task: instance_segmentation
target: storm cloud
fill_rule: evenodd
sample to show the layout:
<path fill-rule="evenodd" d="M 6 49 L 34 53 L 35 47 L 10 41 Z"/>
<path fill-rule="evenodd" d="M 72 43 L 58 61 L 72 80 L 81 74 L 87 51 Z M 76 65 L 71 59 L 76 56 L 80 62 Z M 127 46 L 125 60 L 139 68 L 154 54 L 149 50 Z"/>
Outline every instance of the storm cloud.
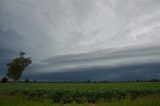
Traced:
<path fill-rule="evenodd" d="M 44 0 L 1 0 L 0 3 L 0 76 L 3 76 L 6 72 L 6 64 L 17 55 L 19 51 L 24 51 L 33 59 L 33 64 L 27 68 L 23 76 L 29 77 L 39 75 L 38 79 L 48 79 L 46 80 L 52 79 L 51 77 L 57 78 L 57 80 L 65 80 L 65 76 L 69 75 L 73 77 L 77 73 L 90 73 L 93 72 L 92 76 L 94 80 L 106 79 L 102 76 L 97 73 L 113 76 L 111 77 L 107 77 L 107 80 L 125 80 L 129 79 L 129 75 L 133 79 L 137 79 L 137 74 L 131 74 L 131 70 L 137 72 L 142 79 L 153 78 L 159 77 L 160 71 L 156 68 L 153 69 L 154 66 L 157 67 L 160 62 L 160 10 L 160 0 L 125 0 L 121 1 L 117 0 Z M 123 75 L 118 71 L 124 69 L 124 67 L 131 67 L 127 70 L 126 70 Z M 86 74 L 83 79 L 89 79 L 90 74 Z M 47 74 L 51 73 L 62 73 L 60 74 L 51 74 L 50 78 Z M 94 66 L 97 70 L 92 70 Z M 117 71 L 112 71 L 115 67 Z M 74 75 L 68 73 L 75 73 Z M 75 77 L 71 80 L 77 79 Z"/>

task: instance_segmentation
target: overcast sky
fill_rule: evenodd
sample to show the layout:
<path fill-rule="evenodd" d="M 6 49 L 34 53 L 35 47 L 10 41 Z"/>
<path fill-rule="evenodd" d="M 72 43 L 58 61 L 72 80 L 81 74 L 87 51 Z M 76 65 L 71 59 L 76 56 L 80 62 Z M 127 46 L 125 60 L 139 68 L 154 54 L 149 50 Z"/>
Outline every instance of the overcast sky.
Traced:
<path fill-rule="evenodd" d="M 158 66 L 160 65 L 160 0 L 0 0 L 0 78 L 6 73 L 6 63 L 18 55 L 19 51 L 24 51 L 32 58 L 33 64 L 28 67 L 23 74 L 23 78 L 28 77 L 32 78 L 39 75 L 38 80 L 77 80 L 87 79 L 100 80 L 129 80 L 129 78 L 135 79 L 160 78 L 160 71 Z M 122 69 L 124 70 L 123 75 L 121 71 Z"/>

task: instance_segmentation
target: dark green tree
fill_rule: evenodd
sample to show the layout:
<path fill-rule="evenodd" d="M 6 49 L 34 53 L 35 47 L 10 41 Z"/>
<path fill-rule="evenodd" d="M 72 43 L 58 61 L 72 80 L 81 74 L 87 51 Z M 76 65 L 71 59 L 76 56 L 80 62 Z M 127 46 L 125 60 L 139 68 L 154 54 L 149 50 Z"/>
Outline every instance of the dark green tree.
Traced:
<path fill-rule="evenodd" d="M 28 79 L 29 78 L 25 79 L 25 81 L 23 82 L 28 83 L 31 81 Z"/>
<path fill-rule="evenodd" d="M 13 80 L 15 82 L 19 82 L 19 81 L 21 77 L 22 73 L 28 65 L 32 63 L 31 58 L 27 57 L 25 57 L 23 56 L 27 53 L 23 52 L 20 52 L 19 57 L 18 57 L 14 59 L 9 63 L 7 65 L 8 69 L 8 73 L 7 76 Z"/>
<path fill-rule="evenodd" d="M 6 83 L 8 80 L 9 79 L 5 77 L 4 76 L 1 80 L 2 83 Z"/>

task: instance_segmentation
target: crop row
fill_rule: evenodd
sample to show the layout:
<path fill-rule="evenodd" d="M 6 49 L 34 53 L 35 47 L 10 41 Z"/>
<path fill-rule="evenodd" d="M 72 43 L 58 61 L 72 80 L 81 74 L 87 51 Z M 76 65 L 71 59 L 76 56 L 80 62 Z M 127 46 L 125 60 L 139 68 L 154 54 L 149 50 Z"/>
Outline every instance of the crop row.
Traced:
<path fill-rule="evenodd" d="M 70 103 L 74 101 L 75 101 L 78 103 L 82 103 L 86 101 L 90 103 L 94 103 L 98 101 L 99 99 L 103 99 L 107 102 L 111 102 L 113 100 L 121 100 L 125 98 L 125 97 L 129 97 L 133 100 L 137 99 L 138 97 L 155 94 L 160 94 L 160 89 L 99 89 L 94 91 L 90 90 L 71 90 L 59 89 L 53 90 L 55 89 L 49 90 L 50 89 L 32 90 L 16 89 L 12 90 L 11 89 L 9 90 L 0 91 L 1 94 L 14 95 L 21 95 L 25 96 L 29 99 L 35 98 L 42 99 L 46 98 L 51 100 L 54 103 Z"/>

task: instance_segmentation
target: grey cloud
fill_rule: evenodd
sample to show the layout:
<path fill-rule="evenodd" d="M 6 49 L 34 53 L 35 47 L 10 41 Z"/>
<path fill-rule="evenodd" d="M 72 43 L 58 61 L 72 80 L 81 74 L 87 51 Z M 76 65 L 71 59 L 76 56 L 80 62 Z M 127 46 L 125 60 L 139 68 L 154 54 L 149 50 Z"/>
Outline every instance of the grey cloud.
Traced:
<path fill-rule="evenodd" d="M 90 80 L 95 81 L 99 81 L 97 80 L 103 81 L 101 80 L 115 81 L 119 81 L 136 80 L 148 80 L 154 78 L 159 78 L 160 76 L 160 71 L 158 70 L 160 67 L 160 63 L 154 63 L 150 64 L 137 64 L 125 66 L 115 67 L 110 68 L 106 67 L 97 67 L 83 68 L 75 69 L 71 70 L 70 68 L 67 72 L 53 72 L 55 73 L 49 72 L 51 73 L 37 74 L 39 73 L 32 75 L 34 74 L 26 74 L 22 77 L 25 78 L 38 79 L 42 81 L 82 81 L 90 79 Z"/>
<path fill-rule="evenodd" d="M 13 58 L 19 51 L 25 51 L 33 60 L 33 64 L 27 69 L 26 73 L 32 73 L 30 70 L 35 70 L 33 73 L 35 74 L 43 72 L 44 73 L 62 71 L 67 71 L 71 69 L 77 69 L 103 66 L 113 67 L 124 66 L 133 64 L 156 63 L 160 63 L 160 42 L 159 44 L 160 36 L 159 37 L 160 29 L 160 6 L 160 0 L 125 0 L 121 1 L 117 0 L 44 0 L 0 0 L 0 62 L 2 69 L 0 70 L 5 70 L 5 65 L 9 60 L 9 58 Z"/>
<path fill-rule="evenodd" d="M 153 11 L 159 11 L 159 2 L 155 0 L 151 1 L 125 0 L 126 1 L 108 0 L 72 0 L 64 1 L 54 0 L 55 1 L 49 0 L 45 1 L 41 0 L 34 0 L 23 1 L 15 0 L 11 1 L 7 0 L 5 1 L 1 1 L 2 6 L 0 10 L 0 23 L 2 28 L 12 30 L 19 34 L 26 40 L 25 44 L 31 44 L 23 47 L 28 48 L 32 48 L 38 52 L 36 53 L 41 53 L 41 57 L 45 57 L 44 58 L 56 55 L 63 54 L 88 52 L 103 49 L 135 45 L 143 43 L 148 43 L 153 42 L 158 39 L 151 37 L 146 37 L 146 34 L 142 34 L 139 31 L 139 26 L 142 26 L 141 30 L 146 29 L 146 25 L 142 25 L 148 22 L 148 20 L 142 21 L 146 19 L 146 16 L 154 16 Z M 136 40 L 134 34 L 138 34 L 138 31 L 142 39 L 145 37 L 145 42 L 138 38 Z M 108 5 L 114 5 L 114 8 L 112 8 Z M 152 32 L 156 33 L 159 31 L 155 30 Z M 154 20 L 150 17 L 150 21 Z M 126 30 L 130 30 L 130 32 L 126 32 Z M 149 9 L 151 12 L 147 13 Z M 153 22 L 151 26 L 154 26 Z M 157 37 L 158 35 L 153 34 Z M 157 19 L 156 23 L 159 21 Z M 159 15 L 154 17 L 158 17 Z"/>
<path fill-rule="evenodd" d="M 51 71 L 54 72 L 63 71 L 67 71 L 70 69 L 84 68 L 105 66 L 108 67 L 114 67 L 125 66 L 133 64 L 137 64 L 154 63 L 159 63 L 160 61 L 160 47 L 158 46 L 153 46 L 155 47 L 150 47 L 136 48 L 132 47 L 132 49 L 127 48 L 118 50 L 104 50 L 93 52 L 81 54 L 74 54 L 66 55 L 51 57 L 48 59 L 41 62 L 41 64 L 34 65 L 40 73 L 40 70 L 43 70 L 42 73 L 47 73 Z"/>

